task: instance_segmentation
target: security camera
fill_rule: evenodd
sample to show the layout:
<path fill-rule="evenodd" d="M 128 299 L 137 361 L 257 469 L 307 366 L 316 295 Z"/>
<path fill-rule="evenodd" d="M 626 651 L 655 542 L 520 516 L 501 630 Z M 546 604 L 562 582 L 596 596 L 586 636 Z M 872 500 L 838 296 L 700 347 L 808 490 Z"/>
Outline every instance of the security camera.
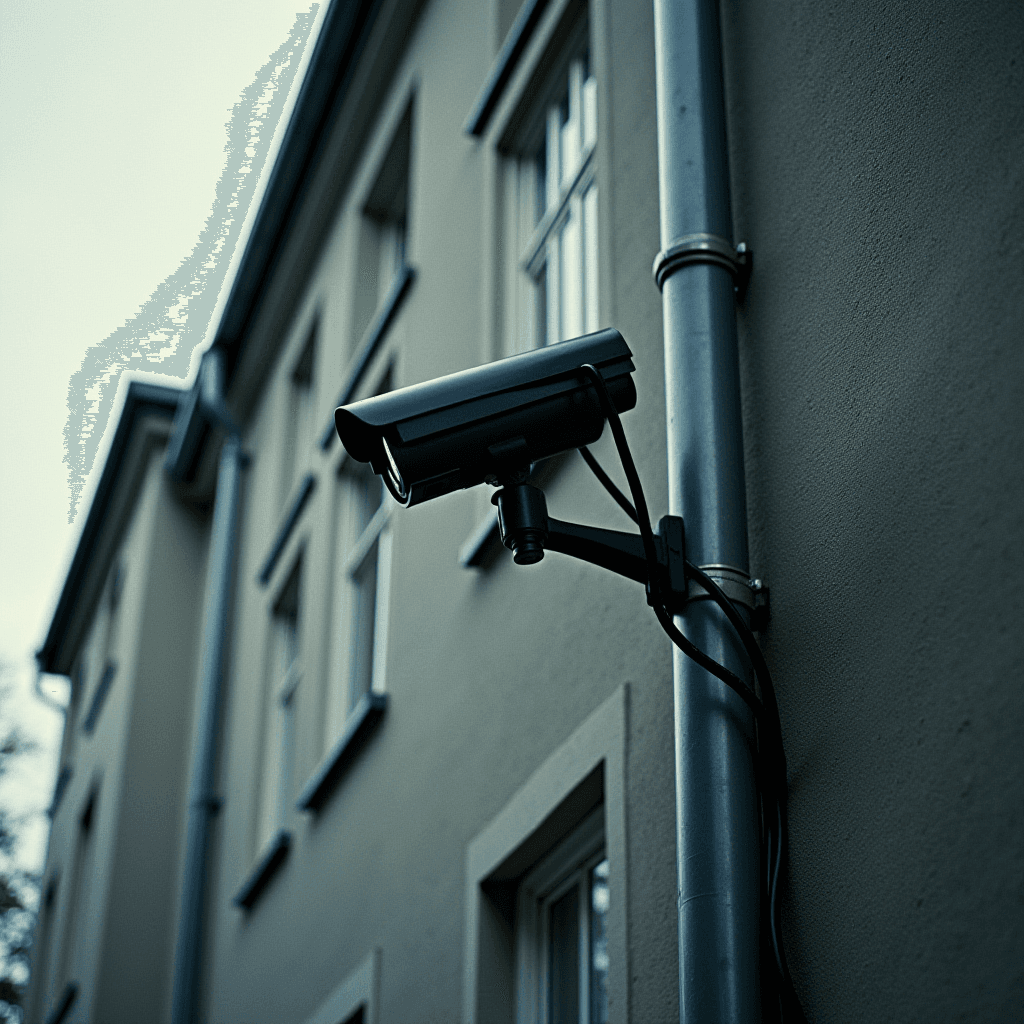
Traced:
<path fill-rule="evenodd" d="M 483 482 L 503 485 L 522 481 L 532 463 L 593 443 L 601 436 L 606 419 L 595 386 L 579 368 L 588 363 L 598 370 L 619 413 L 635 408 L 637 396 L 632 377 L 632 354 L 618 330 L 610 329 L 497 361 L 340 407 L 335 411 L 335 424 L 340 440 L 352 459 L 369 463 L 398 502 L 408 507 Z"/>

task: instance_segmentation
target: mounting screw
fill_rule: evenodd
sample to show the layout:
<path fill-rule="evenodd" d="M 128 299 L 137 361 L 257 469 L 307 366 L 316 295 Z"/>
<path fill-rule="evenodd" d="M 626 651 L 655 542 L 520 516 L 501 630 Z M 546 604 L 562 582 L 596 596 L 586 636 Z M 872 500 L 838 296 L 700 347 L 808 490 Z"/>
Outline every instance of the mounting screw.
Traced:
<path fill-rule="evenodd" d="M 761 632 L 767 627 L 770 616 L 770 588 L 759 579 L 752 579 L 749 584 L 753 597 L 754 602 L 750 624 L 752 631 Z"/>

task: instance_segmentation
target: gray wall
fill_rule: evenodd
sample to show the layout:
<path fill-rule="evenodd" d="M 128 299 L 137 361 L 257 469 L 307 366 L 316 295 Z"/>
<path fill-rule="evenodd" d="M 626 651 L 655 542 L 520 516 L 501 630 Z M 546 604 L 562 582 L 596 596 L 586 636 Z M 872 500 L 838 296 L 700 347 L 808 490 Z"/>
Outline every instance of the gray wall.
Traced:
<path fill-rule="evenodd" d="M 148 545 L 134 568 L 146 578 L 137 627 L 139 656 L 134 667 L 134 697 L 122 744 L 124 768 L 115 797 L 120 808 L 113 857 L 111 886 L 93 1014 L 96 1022 L 169 1019 L 171 968 L 179 889 L 181 835 L 184 822 L 200 613 L 202 609 L 208 539 L 208 518 L 179 501 L 163 469 L 163 449 L 154 454 L 151 484 L 159 493 L 150 508 Z"/>
<path fill-rule="evenodd" d="M 1010 1021 L 1024 1015 L 1022 923 L 1021 593 L 1022 371 L 1024 7 L 1018 3 L 959 4 L 813 3 L 723 4 L 736 236 L 755 250 L 754 275 L 739 314 L 753 567 L 772 584 L 773 618 L 764 642 L 778 687 L 790 769 L 792 848 L 786 934 L 796 982 L 811 1021 Z"/>

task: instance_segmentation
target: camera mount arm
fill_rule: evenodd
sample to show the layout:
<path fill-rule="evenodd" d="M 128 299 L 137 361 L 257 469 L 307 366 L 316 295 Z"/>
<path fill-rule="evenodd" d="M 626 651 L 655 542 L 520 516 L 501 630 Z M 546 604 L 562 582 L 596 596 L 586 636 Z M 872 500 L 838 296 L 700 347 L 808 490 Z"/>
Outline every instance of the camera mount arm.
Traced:
<path fill-rule="evenodd" d="M 524 482 L 502 487 L 491 499 L 497 507 L 499 528 L 503 544 L 510 549 L 517 564 L 533 564 L 543 559 L 545 549 L 559 552 L 591 563 L 646 585 L 648 605 L 663 604 L 671 611 L 681 611 L 687 600 L 687 590 L 684 523 L 680 517 L 666 516 L 660 520 L 654 538 L 659 577 L 652 588 L 641 535 L 561 521 L 548 516 L 544 493 L 538 488 Z"/>

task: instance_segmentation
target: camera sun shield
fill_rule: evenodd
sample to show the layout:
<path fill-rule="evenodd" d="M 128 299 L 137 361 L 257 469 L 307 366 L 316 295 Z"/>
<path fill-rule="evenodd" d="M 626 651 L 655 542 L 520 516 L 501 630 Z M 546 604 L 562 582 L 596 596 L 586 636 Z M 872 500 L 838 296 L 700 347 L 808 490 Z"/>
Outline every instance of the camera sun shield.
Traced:
<path fill-rule="evenodd" d="M 507 358 L 344 406 L 335 411 L 335 424 L 340 440 L 351 457 L 370 464 L 399 503 L 409 506 L 487 481 L 502 482 L 537 461 L 596 441 L 603 431 L 604 417 L 597 392 L 578 368 L 588 362 L 598 369 L 620 414 L 636 406 L 631 352 L 618 331 L 611 329 Z"/>

